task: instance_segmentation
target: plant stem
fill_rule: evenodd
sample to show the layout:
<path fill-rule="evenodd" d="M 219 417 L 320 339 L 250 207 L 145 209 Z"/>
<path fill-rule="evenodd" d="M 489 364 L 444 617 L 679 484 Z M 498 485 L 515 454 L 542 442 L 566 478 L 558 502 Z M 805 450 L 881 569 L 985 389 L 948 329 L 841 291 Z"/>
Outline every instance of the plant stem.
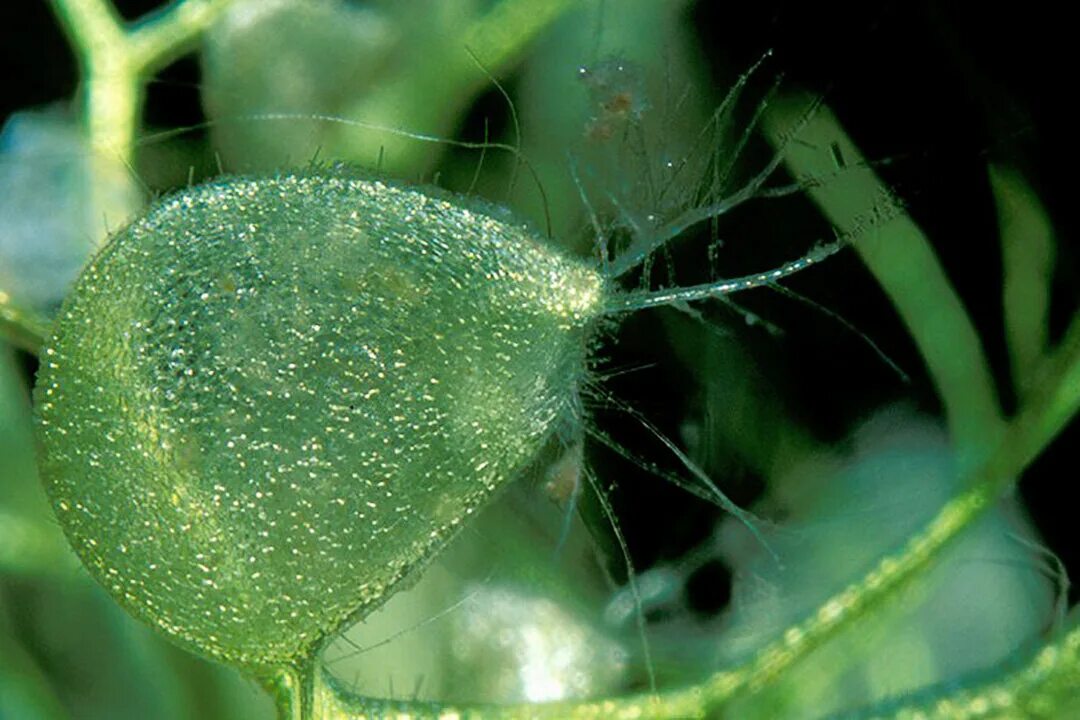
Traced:
<path fill-rule="evenodd" d="M 882 197 L 892 197 L 827 107 L 821 106 L 799 135 L 799 143 L 790 143 L 784 161 L 796 177 L 812 181 L 808 193 L 842 235 L 856 235 L 852 245 L 891 300 L 917 346 L 943 404 L 949 431 L 961 470 L 976 467 L 998 442 L 1004 424 L 993 378 L 979 336 L 929 242 L 918 226 L 904 212 L 890 217 L 878 226 L 855 234 L 860 216 L 878 206 Z M 766 134 L 775 139 L 785 136 L 792 117 L 798 117 L 807 102 L 800 97 L 777 98 L 765 116 Z M 846 158 L 846 168 L 839 173 L 827 148 L 834 148 Z"/>
<path fill-rule="evenodd" d="M 312 658 L 290 666 L 283 666 L 255 676 L 271 696 L 277 708 L 279 720 L 316 720 L 313 696 L 315 666 Z"/>
<path fill-rule="evenodd" d="M 135 185 L 131 170 L 134 160 L 134 149 L 144 98 L 144 84 L 154 72 L 188 50 L 198 36 L 227 5 L 230 0 L 181 0 L 137 23 L 129 31 L 113 6 L 106 0 L 52 0 L 55 12 L 67 34 L 82 67 L 84 115 L 88 142 L 94 159 L 95 195 L 91 204 L 107 217 L 126 219 L 132 209 L 112 207 L 107 199 L 117 194 L 107 189 Z M 133 196 L 138 193 L 132 192 L 121 196 Z"/>
<path fill-rule="evenodd" d="M 497 720 L 645 720 L 670 720 L 705 717 L 704 697 L 698 688 L 664 691 L 657 694 L 646 694 L 593 700 L 509 705 L 446 705 L 432 702 L 387 700 L 360 697 L 353 694 L 324 671 L 319 671 L 315 686 L 315 720 L 373 720 L 377 718 L 394 718 L 398 720 L 444 719 Z"/>
<path fill-rule="evenodd" d="M 144 76 L 158 70 L 189 51 L 200 36 L 230 4 L 233 0 L 180 0 L 165 10 L 137 22 L 128 36 L 129 51 L 134 63 Z"/>
<path fill-rule="evenodd" d="M 1003 293 L 1004 325 L 1014 385 L 1018 395 L 1022 397 L 1048 345 L 1050 290 L 1054 261 L 1054 232 L 1048 217 L 1037 196 L 1018 170 L 1009 167 L 990 165 L 989 170 L 990 183 L 996 200 L 1004 276 Z"/>

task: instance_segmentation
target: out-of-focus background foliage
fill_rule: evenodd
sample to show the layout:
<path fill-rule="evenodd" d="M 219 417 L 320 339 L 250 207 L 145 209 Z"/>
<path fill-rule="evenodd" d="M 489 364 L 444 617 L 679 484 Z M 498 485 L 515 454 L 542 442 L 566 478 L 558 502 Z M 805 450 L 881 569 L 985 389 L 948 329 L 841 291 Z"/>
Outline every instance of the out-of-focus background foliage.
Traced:
<path fill-rule="evenodd" d="M 151 83 L 134 163 L 116 184 L 95 176 L 77 123 L 77 67 L 47 3 L 10 3 L 0 10 L 4 124 L 0 144 L 0 290 L 48 316 L 104 232 L 148 197 L 219 172 L 263 172 L 311 161 L 344 159 L 413 181 L 432 183 L 508 205 L 573 252 L 588 254 L 594 234 L 583 190 L 603 225 L 668 220 L 705 201 L 709 156 L 738 148 L 762 98 L 773 97 L 762 126 L 775 135 L 796 126 L 802 93 L 820 94 L 929 239 L 978 335 L 1005 413 L 1021 404 L 1040 354 L 1060 334 L 1079 304 L 1070 176 L 1077 132 L 1066 111 L 1068 39 L 1045 5 L 966 14 L 930 3 L 885 4 L 853 13 L 810 4 L 619 0 L 580 3 L 529 36 L 498 42 L 466 33 L 497 2 L 448 1 L 237 0 L 190 55 L 168 67 Z M 604 388 L 676 440 L 736 502 L 762 515 L 773 557 L 736 522 L 591 440 L 582 457 L 611 495 L 639 580 L 654 669 L 660 686 L 691 682 L 746 658 L 898 545 L 960 489 L 958 464 L 933 379 L 888 297 L 851 251 L 787 283 L 798 297 L 766 290 L 702 309 L 704 320 L 668 310 L 639 314 L 605 337 L 595 368 Z M 342 682 L 364 694 L 460 701 L 533 701 L 644 690 L 648 674 L 622 555 L 596 502 L 557 482 L 571 474 L 553 451 L 477 521 L 421 581 L 328 651 L 327 664 Z M 1050 637 L 1076 600 L 1065 579 L 1080 563 L 1068 492 L 1077 429 L 1072 427 L 1029 469 L 1017 493 L 984 518 L 918 583 L 733 712 L 742 717 L 822 717 L 997 671 Z M 268 718 L 274 713 L 259 689 L 234 673 L 172 647 L 124 615 L 84 574 L 69 554 L 35 478 L 29 399 L 34 357 L 0 343 L 0 718 Z M 702 223 L 655 262 L 654 280 L 685 284 L 772 267 L 803 252 L 833 231 L 810 198 L 758 199 L 715 225 Z M 588 421 L 647 462 L 679 469 L 642 423 L 593 396 Z M 520 147 L 535 177 L 508 153 L 421 142 L 328 117 L 457 140 L 518 143 L 508 103 L 483 70 L 499 78 L 521 121 Z M 856 159 L 809 131 L 791 147 L 833 164 L 814 192 L 837 193 L 861 170 Z M 734 166 L 730 190 L 768 163 L 773 148 L 755 131 Z M 707 121 L 730 87 L 771 47 L 774 51 L 720 127 Z M 117 2 L 126 17 L 137 18 L 155 2 Z M 846 213 L 867 212 L 872 204 L 853 191 Z M 963 338 L 937 337 L 939 350 Z"/>

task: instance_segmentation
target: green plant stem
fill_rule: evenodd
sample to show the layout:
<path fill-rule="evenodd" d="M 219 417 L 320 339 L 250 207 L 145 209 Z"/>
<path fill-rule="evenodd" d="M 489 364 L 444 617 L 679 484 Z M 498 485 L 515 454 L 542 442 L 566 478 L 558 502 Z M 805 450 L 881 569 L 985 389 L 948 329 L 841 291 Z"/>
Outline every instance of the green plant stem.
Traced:
<path fill-rule="evenodd" d="M 131 164 L 138 109 L 141 104 L 141 88 L 138 75 L 130 57 L 129 44 L 120 19 L 111 4 L 102 0 L 54 0 L 58 15 L 70 39 L 83 68 L 85 115 L 89 143 L 95 155 L 107 155 L 118 158 L 122 163 Z"/>
<path fill-rule="evenodd" d="M 279 720 L 315 720 L 313 703 L 314 661 L 309 659 L 298 663 L 294 666 L 285 666 L 266 672 L 255 673 L 256 678 L 270 694 L 277 708 Z"/>
<path fill-rule="evenodd" d="M 58 18 L 67 33 L 83 68 L 85 113 L 90 144 L 95 153 L 105 154 L 125 164 L 131 164 L 143 97 L 143 85 L 151 74 L 187 51 L 199 35 L 227 5 L 230 0 L 183 0 L 137 23 L 129 31 L 113 6 L 106 0 L 52 0 Z"/>
<path fill-rule="evenodd" d="M 188 50 L 199 35 L 227 5 L 230 0 L 182 0 L 138 22 L 129 30 L 108 0 L 52 0 L 55 12 L 67 34 L 82 67 L 84 115 L 88 142 L 91 150 L 95 182 L 92 189 L 91 204 L 102 216 L 121 221 L 126 220 L 135 208 L 117 207 L 113 198 L 139 196 L 132 171 L 135 143 L 144 100 L 144 85 L 153 73 Z M 117 188 L 126 188 L 128 192 L 116 193 Z"/>
<path fill-rule="evenodd" d="M 1010 167 L 989 165 L 989 179 L 996 200 L 1004 277 L 1003 290 L 1004 325 L 1014 385 L 1019 395 L 1023 395 L 1048 345 L 1048 319 L 1050 303 L 1050 281 L 1053 273 L 1055 240 L 1052 226 L 1037 196 L 1018 171 Z"/>
<path fill-rule="evenodd" d="M 403 701 L 374 699 L 355 696 L 324 671 L 318 674 L 315 686 L 315 720 L 374 720 L 378 718 L 394 718 L 398 720 L 553 720 L 626 720 L 637 719 L 670 720 L 705 717 L 704 697 L 699 688 L 665 691 L 655 695 L 639 695 L 595 700 L 509 705 L 454 705 L 416 701 Z"/>
<path fill-rule="evenodd" d="M 1023 442 L 1018 442 L 1020 455 L 1015 460 L 1016 472 L 1034 460 L 1080 410 L 1080 313 L 1076 313 L 1059 346 L 1043 361 L 1034 374 L 1036 380 L 1024 410 L 1009 425 L 1013 427 L 1020 425 L 1016 432 L 1023 434 Z"/>
<path fill-rule="evenodd" d="M 134 25 L 128 37 L 129 51 L 135 65 L 144 76 L 161 68 L 190 51 L 200 36 L 227 7 L 232 0 L 182 0 L 174 3 L 166 10 L 139 21 Z"/>
<path fill-rule="evenodd" d="M 993 378 L 979 337 L 926 236 L 905 213 L 889 213 L 885 221 L 865 232 L 853 232 L 883 203 L 897 203 L 827 107 L 821 107 L 785 151 L 785 163 L 795 176 L 812 182 L 808 193 L 842 235 L 855 234 L 854 248 L 891 300 L 917 346 L 943 404 L 950 434 L 961 469 L 976 466 L 996 444 L 1004 425 Z M 793 119 L 799 117 L 807 103 L 804 97 L 780 97 L 765 114 L 765 132 L 776 143 L 788 133 Z M 831 147 L 846 159 L 846 168 L 837 169 Z"/>

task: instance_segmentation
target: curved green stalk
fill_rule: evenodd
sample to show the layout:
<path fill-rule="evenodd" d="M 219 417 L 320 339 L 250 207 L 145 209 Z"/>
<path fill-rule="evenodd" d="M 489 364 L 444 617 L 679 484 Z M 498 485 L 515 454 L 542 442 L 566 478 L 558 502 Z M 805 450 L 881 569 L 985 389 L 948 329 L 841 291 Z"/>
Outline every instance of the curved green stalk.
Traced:
<path fill-rule="evenodd" d="M 130 165 L 143 97 L 143 85 L 151 74 L 189 50 L 199 36 L 231 0 L 182 0 L 128 28 L 113 6 L 106 0 L 52 0 L 56 13 L 69 37 L 83 68 L 85 100 L 90 143 L 95 152 L 110 155 Z"/>
<path fill-rule="evenodd" d="M 1003 291 L 1004 324 L 1014 385 L 1022 397 L 1048 345 L 1049 326 L 1050 284 L 1053 272 L 1055 244 L 1054 232 L 1044 208 L 1033 190 L 1017 169 L 990 165 L 989 176 L 997 207 L 1004 276 Z"/>
<path fill-rule="evenodd" d="M 88 142 L 93 156 L 93 174 L 99 181 L 93 185 L 91 204 L 112 222 L 119 223 L 129 218 L 134 208 L 116 206 L 115 197 L 139 197 L 132 170 L 135 143 L 145 96 L 144 86 L 152 74 L 192 48 L 198 37 L 228 4 L 231 0 L 181 0 L 128 28 L 109 0 L 52 0 L 55 11 L 69 37 L 82 69 L 84 114 Z M 115 188 L 129 188 L 130 192 L 116 193 Z"/>
<path fill-rule="evenodd" d="M 356 696 L 323 670 L 316 675 L 314 691 L 314 720 L 373 720 L 390 717 L 400 720 L 514 720 L 671 720 L 706 717 L 706 697 L 699 687 L 664 691 L 654 695 L 636 695 L 592 700 L 508 705 L 457 705 L 417 701 L 376 699 Z"/>
<path fill-rule="evenodd" d="M 259 681 L 271 696 L 277 708 L 279 720 L 314 720 L 319 716 L 313 715 L 313 685 L 315 681 L 314 661 L 306 660 L 294 666 L 284 666 L 272 671 L 258 675 Z"/>
<path fill-rule="evenodd" d="M 808 193 L 841 235 L 855 235 L 854 248 L 891 300 L 917 346 L 943 404 L 949 431 L 962 468 L 976 464 L 995 446 L 1004 424 L 993 378 L 979 336 L 926 236 L 906 213 L 892 214 L 870 232 L 854 232 L 864 221 L 866 210 L 898 202 L 877 176 L 828 108 L 823 105 L 799 132 L 799 143 L 789 143 L 783 160 L 794 176 L 810 182 Z M 800 116 L 806 103 L 800 98 L 780 98 L 766 114 L 765 133 L 776 142 L 787 136 L 793 118 Z M 846 167 L 838 172 L 834 158 L 838 154 L 844 158 Z"/>

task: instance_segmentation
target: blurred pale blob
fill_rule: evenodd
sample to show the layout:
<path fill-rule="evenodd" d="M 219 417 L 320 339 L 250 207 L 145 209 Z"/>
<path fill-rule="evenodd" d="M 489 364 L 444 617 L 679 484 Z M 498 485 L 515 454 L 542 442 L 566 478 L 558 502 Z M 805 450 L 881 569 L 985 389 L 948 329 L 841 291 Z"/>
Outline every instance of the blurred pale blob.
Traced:
<path fill-rule="evenodd" d="M 12 115 L 0 133 L 0 287 L 20 303 L 46 312 L 57 306 L 92 251 L 104 238 L 109 229 L 116 229 L 141 202 L 130 172 L 104 158 L 91 156 L 79 126 L 64 108 L 58 106 L 21 112 Z"/>
<path fill-rule="evenodd" d="M 331 675 L 356 694 L 372 697 L 409 697 L 446 702 L 527 702 L 618 694 L 633 685 L 641 671 L 636 637 L 632 634 L 613 634 L 603 623 L 603 608 L 610 589 L 595 565 L 597 559 L 582 521 L 575 516 L 564 545 L 555 552 L 566 512 L 533 491 L 517 485 L 478 515 L 470 531 L 462 534 L 412 588 L 398 594 L 335 643 L 324 656 Z"/>
<path fill-rule="evenodd" d="M 455 621 L 454 654 L 457 662 L 480 673 L 482 678 L 478 691 L 487 695 L 523 701 L 538 702 L 592 696 L 621 678 L 627 666 L 626 652 L 552 600 L 509 587 L 479 586 L 471 591 Z"/>
<path fill-rule="evenodd" d="M 378 626 L 394 625 L 402 629 L 382 641 L 363 647 L 347 671 L 332 660 L 328 663 L 336 676 L 347 679 L 356 693 L 373 696 L 416 696 L 442 701 L 483 702 L 539 702 L 596 696 L 625 686 L 630 656 L 621 644 L 602 633 L 572 609 L 534 588 L 500 581 L 461 582 L 442 569 L 432 568 L 414 591 L 402 593 L 410 602 L 396 604 L 375 621 Z M 448 598 L 461 597 L 453 603 Z"/>
<path fill-rule="evenodd" d="M 384 68 L 387 51 L 397 43 L 394 28 L 377 9 L 333 0 L 314 0 L 302 4 L 289 0 L 243 0 L 232 5 L 209 34 L 201 58 L 204 77 L 203 100 L 207 115 L 212 119 L 215 142 L 226 168 L 244 172 L 307 164 L 318 152 L 324 157 L 345 160 L 324 144 L 327 125 L 316 116 L 341 114 L 347 102 L 370 87 Z M 262 114 L 295 114 L 302 117 L 274 120 L 253 118 Z M 375 158 L 364 158 L 373 164 Z"/>

